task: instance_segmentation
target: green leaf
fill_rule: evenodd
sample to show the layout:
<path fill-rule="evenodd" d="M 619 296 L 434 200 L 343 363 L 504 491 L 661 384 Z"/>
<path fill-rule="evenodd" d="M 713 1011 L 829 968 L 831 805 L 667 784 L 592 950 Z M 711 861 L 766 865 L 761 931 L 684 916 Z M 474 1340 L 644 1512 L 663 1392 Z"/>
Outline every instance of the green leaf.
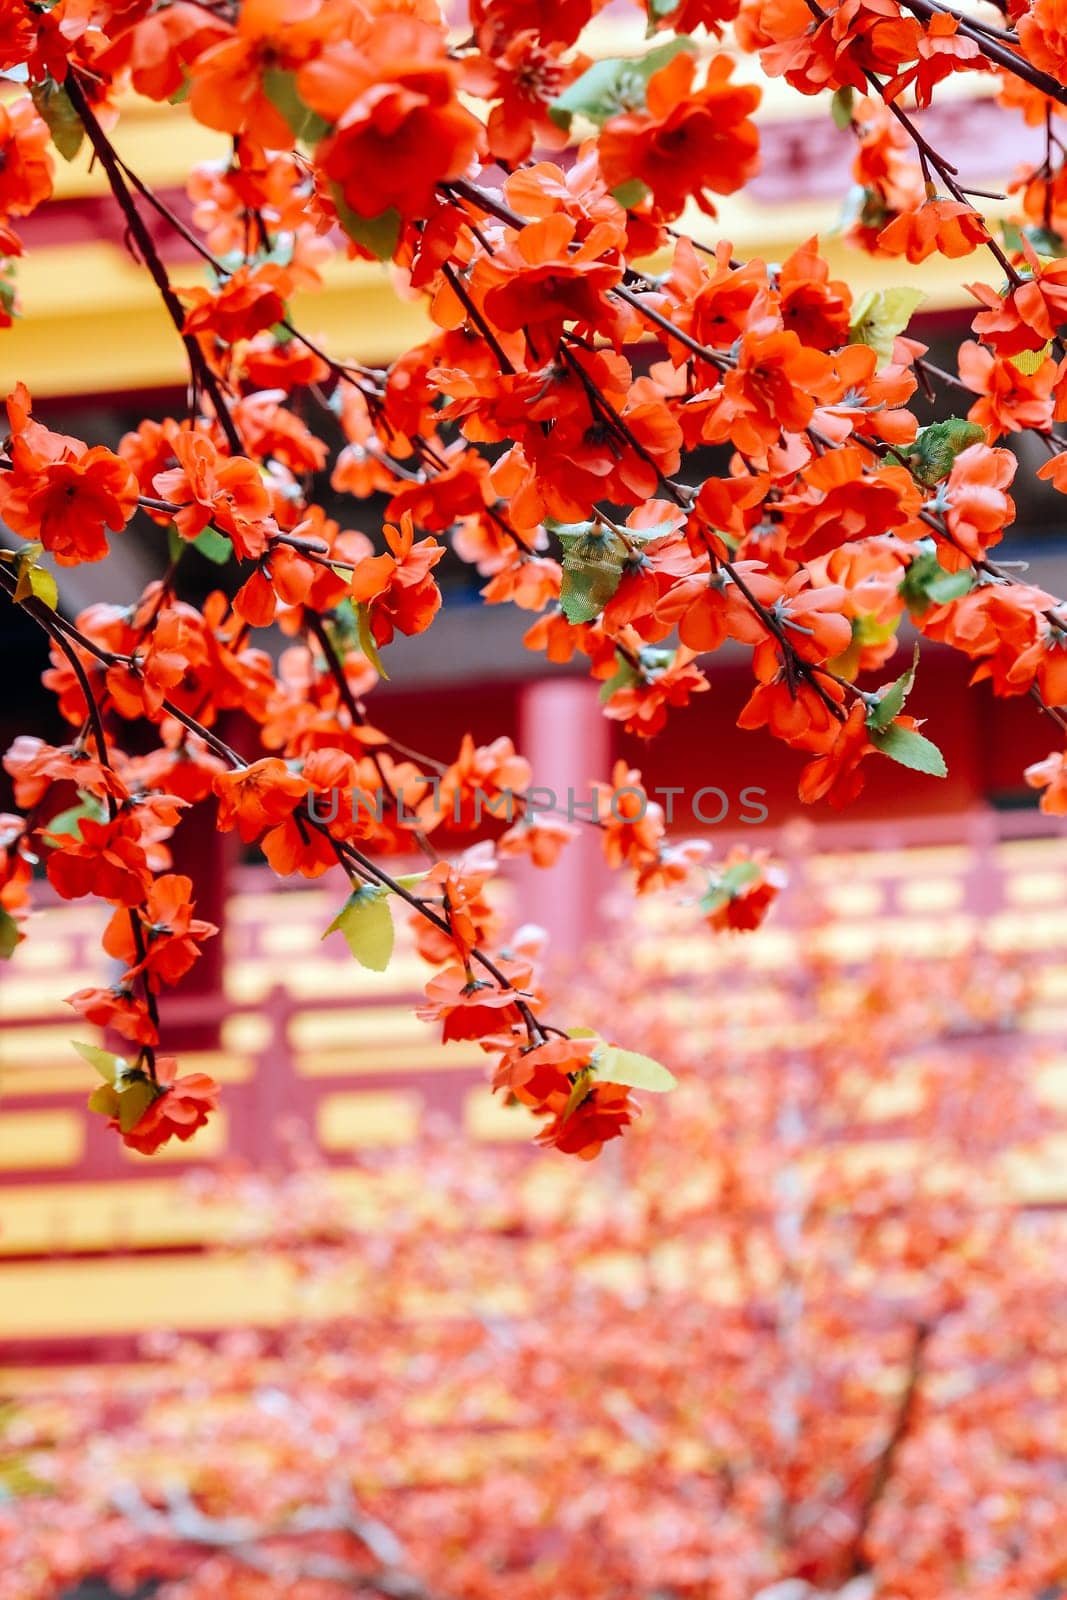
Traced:
<path fill-rule="evenodd" d="M 700 910 L 705 917 L 718 910 L 735 898 L 750 883 L 759 878 L 761 869 L 758 863 L 751 861 L 742 861 L 736 863 L 711 882 L 700 902 Z"/>
<path fill-rule="evenodd" d="M 369 606 L 367 602 L 360 602 L 354 607 L 359 649 L 382 680 L 388 681 L 388 674 L 385 670 L 373 632 L 371 624 Z"/>
<path fill-rule="evenodd" d="M 602 1081 L 653 1092 L 667 1092 L 677 1087 L 677 1081 L 669 1070 L 650 1057 L 610 1045 L 606 1045 L 594 1051 L 593 1066 L 598 1078 Z"/>
<path fill-rule="evenodd" d="M 846 85 L 835 92 L 832 98 L 831 107 L 832 119 L 836 127 L 844 131 L 851 127 L 853 119 L 853 112 L 854 92 L 851 86 Z"/>
<path fill-rule="evenodd" d="M 0 959 L 9 959 L 13 954 L 21 938 L 19 927 L 14 918 L 5 908 L 0 907 Z"/>
<path fill-rule="evenodd" d="M 191 542 L 193 547 L 208 560 L 217 565 L 223 565 L 231 560 L 233 553 L 233 545 L 231 539 L 220 532 L 211 525 L 203 530 L 199 536 Z"/>
<path fill-rule="evenodd" d="M 854 680 L 859 670 L 863 650 L 867 647 L 883 644 L 893 637 L 899 626 L 903 614 L 899 613 L 884 624 L 879 622 L 873 613 L 863 613 L 851 618 L 851 640 L 844 651 L 827 663 L 829 669 L 850 681 Z"/>
<path fill-rule="evenodd" d="M 1015 223 L 1001 221 L 999 225 L 1002 238 L 1006 249 L 1013 252 L 1021 252 L 1024 239 L 1028 242 L 1037 255 L 1048 258 L 1059 259 L 1067 255 L 1067 243 L 1060 234 L 1037 224 L 1029 224 L 1020 229 Z"/>
<path fill-rule="evenodd" d="M 1060 259 L 1067 255 L 1067 243 L 1059 233 L 1036 224 L 1031 224 L 1023 228 L 1023 234 L 1034 250 L 1039 256 Z"/>
<path fill-rule="evenodd" d="M 965 568 L 953 573 L 943 572 L 940 576 L 936 576 L 926 585 L 926 592 L 930 599 L 938 604 L 944 604 L 968 594 L 974 586 L 976 579 L 972 569 Z"/>
<path fill-rule="evenodd" d="M 904 767 L 929 775 L 943 777 L 947 776 L 947 768 L 942 753 L 934 743 L 915 731 L 892 724 L 885 728 L 871 734 L 872 742 L 877 750 Z"/>
<path fill-rule="evenodd" d="M 1053 350 L 1053 345 L 1050 339 L 1039 350 L 1024 350 L 1008 358 L 1013 366 L 1026 376 L 1031 376 L 1038 371 L 1051 354 Z"/>
<path fill-rule="evenodd" d="M 616 654 L 617 670 L 611 678 L 603 682 L 600 688 L 598 697 L 601 704 L 605 704 L 615 692 L 621 689 L 631 687 L 640 681 L 640 676 L 631 663 L 617 652 Z"/>
<path fill-rule="evenodd" d="M 915 311 L 926 297 L 922 292 L 909 288 L 892 288 L 865 292 L 854 305 L 849 337 L 851 343 L 866 345 L 876 350 L 879 367 L 891 359 L 895 337 L 904 331 Z"/>
<path fill-rule="evenodd" d="M 339 184 L 331 183 L 330 188 L 340 225 L 347 236 L 368 251 L 379 261 L 389 261 L 395 253 L 401 229 L 401 217 L 396 208 L 390 208 L 374 217 L 366 218 L 356 213 L 346 202 Z"/>
<path fill-rule="evenodd" d="M 411 892 L 428 877 L 428 872 L 420 872 L 396 877 L 394 881 L 401 887 Z"/>
<path fill-rule="evenodd" d="M 955 459 L 964 450 L 985 438 L 984 428 L 963 418 L 952 417 L 920 429 L 914 442 L 908 447 L 896 451 L 908 465 L 914 477 L 927 487 L 934 487 L 948 475 Z"/>
<path fill-rule="evenodd" d="M 560 127 L 569 129 L 573 116 L 580 114 L 599 126 L 617 114 L 645 109 L 648 82 L 652 75 L 682 52 L 696 53 L 696 46 L 688 36 L 680 36 L 654 49 L 642 58 L 611 58 L 597 61 L 548 106 L 549 117 Z"/>
<path fill-rule="evenodd" d="M 73 1047 L 100 1075 L 108 1084 L 113 1085 L 128 1069 L 128 1064 L 125 1059 L 92 1044 L 71 1040 Z"/>
<path fill-rule="evenodd" d="M 560 1118 L 561 1123 L 567 1121 L 574 1112 L 589 1095 L 594 1087 L 594 1079 L 592 1070 L 584 1069 L 579 1071 L 572 1086 Z"/>
<path fill-rule="evenodd" d="M 55 149 L 69 163 L 78 152 L 84 137 L 84 127 L 64 87 L 49 77 L 31 87 L 31 96 L 35 107 L 48 126 Z"/>
<path fill-rule="evenodd" d="M 287 122 L 295 139 L 308 144 L 318 143 L 330 130 L 331 124 L 303 103 L 297 91 L 296 74 L 291 71 L 271 66 L 263 73 L 263 88 L 266 96 Z"/>
<path fill-rule="evenodd" d="M 9 259 L 0 257 L 0 269 L 5 274 L 0 277 L 0 307 L 9 318 L 20 316 L 16 303 L 17 289 L 13 274 L 14 269 Z"/>
<path fill-rule="evenodd" d="M 325 931 L 323 939 L 336 930 L 342 932 L 351 953 L 360 964 L 374 971 L 383 972 L 387 969 L 394 945 L 394 927 L 386 888 L 368 885 L 357 890 L 349 897 L 341 911 Z"/>
<path fill-rule="evenodd" d="M 91 1112 L 111 1118 L 118 1118 L 120 1110 L 120 1096 L 110 1084 L 101 1084 L 89 1094 L 87 1106 Z"/>
<path fill-rule="evenodd" d="M 883 692 L 877 703 L 869 712 L 866 720 L 868 728 L 872 730 L 880 730 L 886 727 L 899 715 L 914 684 L 919 657 L 919 647 L 916 642 L 911 667 Z"/>
<path fill-rule="evenodd" d="M 897 591 L 905 601 L 912 615 L 919 617 L 933 604 L 945 604 L 970 592 L 976 580 L 972 569 L 968 567 L 954 573 L 947 572 L 940 564 L 931 541 L 909 565 Z"/>
<path fill-rule="evenodd" d="M 618 588 L 628 556 L 627 547 L 618 535 L 599 523 L 572 524 L 554 527 L 563 549 L 562 576 L 560 606 L 568 622 L 575 624 L 594 621 Z"/>
<path fill-rule="evenodd" d="M 50 836 L 79 838 L 81 834 L 80 822 L 84 819 L 100 823 L 106 819 L 107 813 L 105 804 L 95 796 L 83 791 L 79 791 L 79 804 L 56 815 L 46 824 L 43 831 Z"/>
<path fill-rule="evenodd" d="M 121 1133 L 128 1133 L 135 1127 L 151 1104 L 158 1098 L 159 1092 L 153 1084 L 145 1078 L 137 1077 L 127 1081 L 118 1092 L 119 1108 L 118 1116 Z"/>
<path fill-rule="evenodd" d="M 37 564 L 44 547 L 38 543 L 33 543 L 21 550 L 16 557 L 17 583 L 12 598 L 17 604 L 34 597 L 54 611 L 58 603 L 58 590 L 55 577 L 48 571 Z"/>
<path fill-rule="evenodd" d="M 613 198 L 627 210 L 639 206 L 650 195 L 651 191 L 648 186 L 641 179 L 633 178 L 616 186 L 611 192 Z"/>
<path fill-rule="evenodd" d="M 192 541 L 183 539 L 175 525 L 171 524 L 168 529 L 168 554 L 171 565 L 180 562 L 186 550 L 193 548 L 209 561 L 220 566 L 227 564 L 233 557 L 233 547 L 231 539 L 212 526 L 207 527 Z"/>
<path fill-rule="evenodd" d="M 39 566 L 35 566 L 30 569 L 29 580 L 34 597 L 40 601 L 51 610 L 55 610 L 58 604 L 58 589 L 56 580 L 52 573 Z"/>

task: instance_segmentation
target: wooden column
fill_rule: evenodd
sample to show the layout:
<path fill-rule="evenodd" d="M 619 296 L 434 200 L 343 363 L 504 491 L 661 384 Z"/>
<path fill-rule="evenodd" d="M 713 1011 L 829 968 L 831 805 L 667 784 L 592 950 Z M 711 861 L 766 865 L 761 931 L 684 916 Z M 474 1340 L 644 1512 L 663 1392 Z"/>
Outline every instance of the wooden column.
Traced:
<path fill-rule="evenodd" d="M 520 690 L 518 749 L 532 763 L 532 788 L 553 793 L 565 812 L 570 802 L 574 807 L 578 836 L 566 846 L 554 869 L 538 869 L 525 860 L 515 863 L 514 878 L 519 898 L 519 919 L 543 926 L 549 934 L 553 958 L 574 958 L 597 933 L 601 904 L 614 882 L 604 862 L 598 830 L 580 819 L 589 815 L 591 781 L 610 781 L 612 729 L 600 711 L 597 683 L 573 677 L 533 681 Z"/>

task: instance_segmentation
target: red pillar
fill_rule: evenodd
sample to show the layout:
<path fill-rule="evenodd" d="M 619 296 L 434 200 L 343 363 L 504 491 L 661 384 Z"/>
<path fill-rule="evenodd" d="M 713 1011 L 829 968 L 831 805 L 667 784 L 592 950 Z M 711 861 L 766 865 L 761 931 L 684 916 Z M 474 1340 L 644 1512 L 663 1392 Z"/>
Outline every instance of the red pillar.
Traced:
<path fill-rule="evenodd" d="M 599 831 L 587 822 L 591 782 L 610 780 L 612 729 L 600 710 L 597 684 L 586 679 L 562 678 L 535 681 L 520 689 L 518 748 L 532 766 L 532 787 L 552 791 L 565 814 L 570 800 L 574 801 L 577 836 L 565 847 L 558 863 L 553 869 L 538 869 L 525 860 L 516 861 L 513 875 L 519 900 L 518 920 L 542 925 L 549 934 L 553 959 L 575 957 L 597 933 L 601 903 L 614 884 L 604 861 Z"/>

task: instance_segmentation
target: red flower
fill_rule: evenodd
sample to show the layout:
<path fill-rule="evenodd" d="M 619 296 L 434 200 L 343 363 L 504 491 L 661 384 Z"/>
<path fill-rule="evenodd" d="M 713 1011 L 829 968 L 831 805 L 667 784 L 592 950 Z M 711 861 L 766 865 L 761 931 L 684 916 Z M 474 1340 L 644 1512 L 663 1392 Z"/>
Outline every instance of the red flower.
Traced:
<path fill-rule="evenodd" d="M 762 97 L 758 87 L 729 83 L 734 63 L 725 55 L 716 56 L 710 63 L 703 88 L 693 91 L 696 63 L 691 55 L 683 52 L 654 74 L 648 81 L 645 110 L 610 118 L 602 129 L 598 146 L 601 171 L 610 190 L 638 179 L 652 192 L 654 206 L 665 216 L 678 216 L 691 194 L 712 215 L 715 210 L 705 198 L 706 191 L 729 195 L 741 187 L 757 169 L 759 142 L 756 126 L 749 118 Z"/>
<path fill-rule="evenodd" d="M 564 46 L 557 41 L 541 43 L 533 29 L 524 29 L 493 40 L 480 56 L 468 63 L 464 81 L 469 91 L 495 102 L 488 118 L 487 132 L 489 149 L 494 156 L 514 166 L 528 157 L 535 142 L 541 150 L 564 147 L 568 134 L 548 115 L 548 105 L 590 64 L 585 56 L 563 59 Z"/>
<path fill-rule="evenodd" d="M 668 707 L 688 706 L 691 694 L 707 691 L 711 686 L 699 668 L 693 665 L 693 652 L 682 645 L 664 666 L 648 668 L 638 680 L 615 691 L 605 702 L 604 713 L 610 719 L 624 722 L 625 731 L 646 739 L 654 737 L 666 724 Z"/>
<path fill-rule="evenodd" d="M 1025 59 L 1061 81 L 1067 70 L 1067 17 L 1061 0 L 1034 0 L 1028 9 L 1015 11 L 1018 18 L 1016 26 Z"/>
<path fill-rule="evenodd" d="M 536 1142 L 588 1160 L 595 1158 L 606 1142 L 622 1134 L 639 1112 L 626 1087 L 609 1083 L 594 1083 L 586 1097 L 568 1114 L 560 1113 L 537 1136 Z"/>
<path fill-rule="evenodd" d="M 368 604 L 372 632 L 377 645 L 388 645 L 397 630 L 406 635 L 420 633 L 429 627 L 441 604 L 441 594 L 429 573 L 445 554 L 443 546 L 430 536 L 415 543 L 411 514 L 405 512 L 399 529 L 386 525 L 384 535 L 390 553 L 366 558 L 358 564 L 352 578 L 351 597 L 355 602 Z"/>
<path fill-rule="evenodd" d="M 0 514 L 13 530 L 29 540 L 39 540 L 60 565 L 71 566 L 103 559 L 108 553 L 107 531 L 123 530 L 135 511 L 139 489 L 127 463 L 104 447 L 89 448 L 79 440 L 52 432 L 29 418 L 30 397 L 22 384 L 8 400 L 8 413 L 13 435 L 9 446 L 13 471 L 0 473 Z"/>
<path fill-rule="evenodd" d="M 878 234 L 877 242 L 879 250 L 890 255 L 905 255 L 909 262 L 919 263 L 937 251 L 950 258 L 959 258 L 970 254 L 989 237 L 981 214 L 974 208 L 962 202 L 929 198 L 918 210 L 903 212 Z"/>
<path fill-rule="evenodd" d="M 719 875 L 713 876 L 708 889 L 701 901 L 701 909 L 709 926 L 716 931 L 751 931 L 761 925 L 786 881 L 784 872 L 768 864 L 764 854 L 752 856 L 745 849 L 737 848 L 730 852 Z"/>
<path fill-rule="evenodd" d="M 605 315 L 605 293 L 622 280 L 623 264 L 620 249 L 625 243 L 624 228 L 609 221 L 597 222 L 579 240 L 577 220 L 557 211 L 551 215 L 528 223 L 509 243 L 478 262 L 473 287 L 484 293 L 485 314 L 500 328 L 513 332 L 542 321 L 561 329 L 565 320 L 594 325 Z"/>
<path fill-rule="evenodd" d="M 824 798 L 837 810 L 853 802 L 863 787 L 864 779 L 860 763 L 875 751 L 866 722 L 867 708 L 863 700 L 856 700 L 845 722 L 836 724 L 837 734 L 831 747 L 806 765 L 802 771 L 799 788 L 800 799 L 807 805 Z M 914 720 L 898 719 L 901 726 Z"/>
<path fill-rule="evenodd" d="M 229 458 L 220 455 L 212 441 L 204 434 L 183 431 L 172 441 L 172 450 L 180 466 L 157 474 L 153 481 L 156 494 L 179 505 L 173 519 L 181 536 L 193 541 L 211 524 L 232 540 L 236 556 L 246 559 L 262 555 L 275 526 L 270 517 L 270 497 L 257 465 L 243 457 Z"/>
<path fill-rule="evenodd" d="M 982 559 L 988 547 L 999 542 L 1005 528 L 1014 519 L 1015 509 L 1013 500 L 1005 491 L 1012 482 L 1017 466 L 1016 457 L 1007 449 L 995 449 L 978 442 L 963 451 L 953 461 L 944 496 L 947 502 L 946 525 L 954 543 L 963 554 L 972 560 Z M 952 551 L 942 549 L 945 565 L 952 566 Z"/>
<path fill-rule="evenodd" d="M 515 1002 L 518 997 L 513 988 L 506 988 L 494 981 L 471 978 L 460 966 L 450 966 L 425 985 L 426 1002 L 416 1012 L 421 1020 L 442 1022 L 443 1041 L 478 1039 L 501 1032 L 521 1019 Z M 513 976 L 507 963 L 498 963 L 510 981 L 529 979 L 529 968 Z"/>
<path fill-rule="evenodd" d="M 118 1114 L 110 1116 L 109 1127 L 120 1132 L 124 1144 L 142 1154 L 152 1154 L 173 1137 L 183 1142 L 189 1140 L 208 1121 L 210 1113 L 217 1108 L 220 1090 L 214 1079 L 202 1072 L 176 1077 L 177 1061 L 171 1057 L 158 1057 L 155 1063 L 155 1075 L 158 1092 L 132 1128 L 122 1132 Z"/>
<path fill-rule="evenodd" d="M 1024 373 L 1014 361 L 993 352 L 974 342 L 961 344 L 957 357 L 960 378 L 978 397 L 967 412 L 968 419 L 986 428 L 990 441 L 1005 432 L 1015 432 L 1030 428 L 1043 432 L 1050 431 L 1053 418 L 1053 388 L 1056 378 L 1056 363 L 1047 358 L 1031 373 Z"/>
<path fill-rule="evenodd" d="M 1052 752 L 1044 759 L 1027 767 L 1024 774 L 1027 784 L 1032 788 L 1041 790 L 1040 809 L 1047 814 L 1067 815 L 1067 759 L 1063 752 Z"/>
<path fill-rule="evenodd" d="M 49 880 L 62 898 L 75 899 L 91 894 L 123 906 L 136 906 L 142 901 L 151 878 L 144 846 L 139 837 L 132 834 L 129 813 L 122 814 L 113 822 L 96 822 L 84 817 L 79 821 L 79 836 L 48 836 L 55 847 L 50 853 L 46 869 Z"/>
<path fill-rule="evenodd" d="M 96 1026 L 112 1028 L 124 1037 L 143 1045 L 154 1045 L 157 1041 L 157 1031 L 148 1012 L 147 1003 L 122 984 L 111 988 L 85 988 L 67 997 L 66 1001 L 77 1013 Z M 129 913 L 123 912 L 126 922 L 129 927 Z"/>
<path fill-rule="evenodd" d="M 253 268 L 241 267 L 214 290 L 198 287 L 183 291 L 182 296 L 188 306 L 183 327 L 184 332 L 198 335 L 211 334 L 225 344 L 251 338 L 280 322 L 286 315 L 285 295 L 289 286 L 288 274 L 273 262 Z"/>
<path fill-rule="evenodd" d="M 220 831 L 227 831 L 236 826 L 243 843 L 252 843 L 267 829 L 287 819 L 312 786 L 305 778 L 290 771 L 283 760 L 267 758 L 232 772 L 218 773 L 213 782 L 213 789 L 219 799 L 218 824 Z"/>
<path fill-rule="evenodd" d="M 115 913 L 102 938 L 106 953 L 128 964 L 126 979 L 143 973 L 155 989 L 160 983 L 175 984 L 190 969 L 200 954 L 199 943 L 218 932 L 212 923 L 193 917 L 192 880 L 184 875 L 166 874 L 153 880 L 143 904 L 135 912 L 141 925 L 145 956 L 139 960 L 137 944 L 128 912 L 121 910 Z"/>
<path fill-rule="evenodd" d="M 12 103 L 0 105 L 0 224 L 14 216 L 27 215 L 51 195 L 52 189 L 52 164 L 48 151 L 50 135 L 47 125 L 37 113 L 30 98 L 22 98 Z"/>
<path fill-rule="evenodd" d="M 414 16 L 383 13 L 364 21 L 363 37 L 333 43 L 298 73 L 300 98 L 333 125 L 333 132 L 316 147 L 319 168 L 340 186 L 346 204 L 361 217 L 375 217 L 394 207 L 405 218 L 429 209 L 437 182 L 462 175 L 483 136 L 480 123 L 459 101 L 459 68 L 450 60 L 442 28 Z"/>

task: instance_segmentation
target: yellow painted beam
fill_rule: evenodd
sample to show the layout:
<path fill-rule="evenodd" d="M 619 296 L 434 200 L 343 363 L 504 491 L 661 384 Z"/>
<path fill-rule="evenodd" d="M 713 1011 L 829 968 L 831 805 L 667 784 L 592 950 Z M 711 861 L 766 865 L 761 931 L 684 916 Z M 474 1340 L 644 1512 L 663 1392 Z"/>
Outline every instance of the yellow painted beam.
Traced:
<path fill-rule="evenodd" d="M 226 993 L 232 1001 L 245 1003 L 260 1001 L 274 988 L 280 986 L 303 1000 L 334 996 L 379 998 L 385 993 L 417 995 L 426 982 L 428 969 L 417 957 L 394 956 L 387 975 L 378 974 L 350 963 L 315 957 L 300 961 L 277 958 L 248 960 L 232 964 L 226 974 Z M 305 950 L 314 948 L 318 938 L 314 928 L 305 931 Z"/>
<path fill-rule="evenodd" d="M 239 1206 L 210 1204 L 190 1198 L 182 1179 L 130 1178 L 120 1184 L 110 1181 L 43 1184 L 7 1189 L 0 1194 L 0 1251 L 4 1256 L 68 1253 L 109 1249 L 133 1250 L 163 1246 L 198 1245 L 211 1238 L 218 1239 L 238 1227 L 242 1219 Z"/>
<path fill-rule="evenodd" d="M 352 1091 L 325 1095 L 317 1107 L 316 1130 L 321 1146 L 329 1152 L 411 1144 L 418 1134 L 422 1100 L 416 1093 L 398 1091 Z"/>
<path fill-rule="evenodd" d="M 103 242 L 34 250 L 19 266 L 19 295 L 22 315 L 2 336 L 5 382 L 25 381 L 35 396 L 67 395 L 181 385 L 187 377 L 183 348 L 148 275 L 116 244 Z M 326 266 L 322 292 L 296 297 L 291 306 L 295 321 L 311 336 L 340 356 L 372 363 L 385 361 L 425 336 L 429 327 L 422 305 L 397 298 L 386 266 L 337 259 Z M 187 265 L 172 274 L 178 285 L 204 281 L 198 269 Z"/>
<path fill-rule="evenodd" d="M 463 1116 L 464 1130 L 468 1137 L 481 1141 L 529 1143 L 542 1125 L 527 1109 L 519 1105 L 509 1105 L 483 1088 L 468 1092 L 464 1101 Z"/>
<path fill-rule="evenodd" d="M 49 1167 L 70 1167 L 82 1157 L 85 1139 L 85 1124 L 81 1113 L 71 1110 L 14 1111 L 5 1106 L 0 1114 L 0 1170 L 25 1170 Z"/>
<path fill-rule="evenodd" d="M 24 380 L 34 395 L 49 396 L 174 386 L 184 383 L 187 375 L 183 350 L 147 273 L 113 243 L 103 242 L 34 250 L 19 267 L 21 317 L 3 335 L 5 381 Z M 838 207 L 820 202 L 796 205 L 787 213 L 737 197 L 721 204 L 720 223 L 713 234 L 704 218 L 693 230 L 707 241 L 727 237 L 739 253 L 779 262 L 809 236 L 818 235 L 833 272 L 848 281 L 856 294 L 888 284 L 917 287 L 927 295 L 927 310 L 967 305 L 970 299 L 960 287 L 960 266 L 937 255 L 920 266 L 875 260 L 832 237 Z M 430 324 L 422 304 L 397 297 L 387 267 L 336 259 L 325 268 L 323 290 L 295 298 L 291 311 L 296 324 L 340 358 L 383 363 L 428 335 Z M 187 266 L 173 273 L 178 284 L 201 281 L 203 275 Z"/>
<path fill-rule="evenodd" d="M 466 1071 L 473 1067 L 485 1066 L 488 1058 L 476 1045 L 459 1043 L 420 1045 L 382 1045 L 374 1043 L 334 1050 L 316 1051 L 298 1055 L 295 1060 L 295 1070 L 300 1076 L 314 1079 L 359 1076 L 370 1074 L 402 1074 L 414 1072 L 433 1072 Z"/>
<path fill-rule="evenodd" d="M 26 1061 L 21 1039 L 4 1037 L 4 1060 L 0 1064 L 0 1090 L 6 1102 L 15 1096 L 87 1093 L 99 1082 L 91 1068 L 74 1055 L 69 1043 L 52 1049 L 49 1060 L 39 1057 Z M 182 1072 L 206 1072 L 223 1084 L 247 1082 L 254 1075 L 255 1063 L 251 1058 L 234 1056 L 224 1051 L 183 1051 L 182 1056 Z M 103 1043 L 95 1031 L 81 1029 L 78 1036 L 94 1042 Z M 33 1044 L 33 1030 L 25 1029 L 27 1045 Z"/>
<path fill-rule="evenodd" d="M 183 1331 L 257 1325 L 272 1327 L 306 1314 L 292 1266 L 280 1257 L 235 1258 L 219 1255 L 188 1257 L 0 1264 L 0 1339 L 20 1339 L 139 1332 L 161 1327 Z"/>
<path fill-rule="evenodd" d="M 205 127 L 193 119 L 187 106 L 158 104 L 130 94 L 120 101 L 121 116 L 110 136 L 119 154 L 144 182 L 154 189 L 183 188 L 192 166 L 209 161 L 226 161 L 232 147 L 228 136 Z M 54 191 L 56 199 L 74 199 L 104 195 L 110 191 L 107 176 L 99 162 L 93 163 L 87 139 L 72 162 L 55 159 Z"/>
<path fill-rule="evenodd" d="M 150 1177 L 127 1177 L 119 1183 L 109 1180 L 35 1183 L 0 1189 L 0 1258 L 33 1254 L 58 1256 L 109 1249 L 135 1252 L 160 1247 L 214 1245 L 229 1238 L 245 1238 L 257 1222 L 237 1200 L 210 1200 L 190 1195 L 185 1178 L 155 1174 Z M 380 1175 L 341 1167 L 323 1173 L 322 1180 L 354 1228 L 374 1228 L 397 1200 L 398 1176 L 387 1171 Z M 411 1173 L 398 1175 L 401 1183 L 413 1181 Z"/>

